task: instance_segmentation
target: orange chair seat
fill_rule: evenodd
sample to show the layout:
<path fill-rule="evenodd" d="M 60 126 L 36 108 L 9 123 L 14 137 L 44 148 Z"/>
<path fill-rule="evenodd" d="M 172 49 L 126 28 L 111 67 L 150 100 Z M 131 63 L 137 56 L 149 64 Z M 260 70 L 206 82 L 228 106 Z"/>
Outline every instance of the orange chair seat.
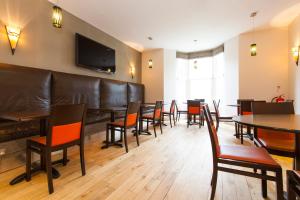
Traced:
<path fill-rule="evenodd" d="M 124 126 L 125 122 L 122 120 L 118 121 L 108 123 L 113 126 Z"/>
<path fill-rule="evenodd" d="M 277 162 L 270 156 L 266 149 L 257 147 L 243 146 L 233 146 L 221 145 L 220 148 L 219 158 L 240 161 L 248 162 L 274 166 L 279 166 Z"/>
<path fill-rule="evenodd" d="M 149 119 L 153 119 L 153 114 L 145 114 L 147 115 L 143 115 L 142 118 Z"/>
<path fill-rule="evenodd" d="M 44 136 L 42 137 L 38 137 L 30 138 L 30 140 L 41 144 L 46 145 L 46 137 Z"/>
<path fill-rule="evenodd" d="M 294 134 L 285 132 L 270 130 L 262 129 L 258 129 L 257 131 L 257 135 L 258 139 L 263 145 L 264 146 L 269 149 L 284 151 L 293 152 L 295 151 L 295 138 Z"/>

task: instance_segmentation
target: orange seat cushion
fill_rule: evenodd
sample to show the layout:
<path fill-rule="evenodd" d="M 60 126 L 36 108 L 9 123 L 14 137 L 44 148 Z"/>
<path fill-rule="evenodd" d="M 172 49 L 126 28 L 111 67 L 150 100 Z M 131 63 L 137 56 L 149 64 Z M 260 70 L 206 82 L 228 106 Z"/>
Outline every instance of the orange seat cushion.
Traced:
<path fill-rule="evenodd" d="M 258 139 L 266 148 L 276 150 L 286 151 L 290 152 L 294 152 L 295 150 L 295 135 L 292 133 L 285 132 L 272 130 L 263 129 L 259 128 L 258 130 L 257 128 L 257 135 Z"/>
<path fill-rule="evenodd" d="M 30 138 L 30 140 L 31 140 L 38 143 L 45 145 L 46 145 L 46 137 L 45 136 L 43 137 L 38 137 Z"/>
<path fill-rule="evenodd" d="M 252 115 L 254 113 L 251 112 L 246 111 L 242 112 L 242 115 Z"/>
<path fill-rule="evenodd" d="M 143 115 L 142 118 L 151 119 L 153 119 L 153 114 L 145 114 L 147 115 Z"/>
<path fill-rule="evenodd" d="M 223 159 L 227 159 L 246 162 L 262 164 L 274 166 L 279 166 L 277 162 L 270 156 L 266 149 L 257 147 L 245 146 L 233 146 L 221 145 L 220 148 L 220 153 L 218 157 Z"/>

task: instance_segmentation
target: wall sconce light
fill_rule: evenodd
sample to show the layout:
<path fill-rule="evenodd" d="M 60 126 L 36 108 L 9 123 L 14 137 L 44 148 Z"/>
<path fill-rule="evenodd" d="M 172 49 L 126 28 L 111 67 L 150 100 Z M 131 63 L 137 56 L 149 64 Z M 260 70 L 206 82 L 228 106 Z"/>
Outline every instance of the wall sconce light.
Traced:
<path fill-rule="evenodd" d="M 251 44 L 250 48 L 251 54 L 251 56 L 256 56 L 257 54 L 257 48 L 256 44 Z"/>
<path fill-rule="evenodd" d="M 292 50 L 293 57 L 295 61 L 297 66 L 299 65 L 299 60 L 300 46 L 296 47 L 295 46 Z"/>
<path fill-rule="evenodd" d="M 132 79 L 134 79 L 135 72 L 135 68 L 133 66 L 131 67 L 130 68 L 130 74 Z"/>
<path fill-rule="evenodd" d="M 7 34 L 11 49 L 13 56 L 15 52 L 15 50 L 17 46 L 21 31 L 20 28 L 11 26 L 5 26 Z"/>
<path fill-rule="evenodd" d="M 148 66 L 151 70 L 153 66 L 153 62 L 152 59 L 149 59 L 148 64 Z"/>
<path fill-rule="evenodd" d="M 62 26 L 62 10 L 61 8 L 57 6 L 53 6 L 52 21 L 53 26 L 56 28 L 61 28 Z"/>

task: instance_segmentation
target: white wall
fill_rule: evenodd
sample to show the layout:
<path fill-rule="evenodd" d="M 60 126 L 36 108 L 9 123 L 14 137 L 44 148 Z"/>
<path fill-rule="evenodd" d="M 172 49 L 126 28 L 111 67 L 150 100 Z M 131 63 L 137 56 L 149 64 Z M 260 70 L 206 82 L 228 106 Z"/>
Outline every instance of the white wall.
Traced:
<path fill-rule="evenodd" d="M 257 45 L 257 56 L 250 56 L 250 45 L 253 41 L 253 34 L 251 33 L 242 34 L 239 38 L 239 98 L 251 98 L 270 101 L 275 95 L 283 94 L 288 95 L 288 31 L 286 27 L 281 29 L 277 28 L 278 29 L 269 29 L 255 32 L 255 42 Z M 277 86 L 281 87 L 280 91 L 277 91 Z"/>
<path fill-rule="evenodd" d="M 224 43 L 224 57 L 225 69 L 224 74 L 225 90 L 226 94 L 224 100 L 224 102 L 221 102 L 220 110 L 222 114 L 222 115 L 229 116 L 236 114 L 237 112 L 236 108 L 227 106 L 229 104 L 235 104 L 237 100 L 239 97 L 239 37 L 236 37 L 229 40 Z"/>
<path fill-rule="evenodd" d="M 172 100 L 176 98 L 176 51 L 174 50 L 166 50 L 165 48 L 164 53 L 164 100 L 166 103 L 170 103 Z"/>
<path fill-rule="evenodd" d="M 290 24 L 289 29 L 289 78 L 289 94 L 290 98 L 295 100 L 295 110 L 297 114 L 300 114 L 300 65 L 296 66 L 295 62 L 292 56 L 291 49 L 300 45 L 300 15 Z"/>
<path fill-rule="evenodd" d="M 154 49 L 156 50 L 144 51 L 142 54 L 142 82 L 145 86 L 145 102 L 154 102 L 157 100 L 163 100 L 164 98 L 164 50 L 162 49 Z M 151 69 L 148 67 L 148 63 L 149 59 L 152 59 L 153 63 L 153 67 Z"/>

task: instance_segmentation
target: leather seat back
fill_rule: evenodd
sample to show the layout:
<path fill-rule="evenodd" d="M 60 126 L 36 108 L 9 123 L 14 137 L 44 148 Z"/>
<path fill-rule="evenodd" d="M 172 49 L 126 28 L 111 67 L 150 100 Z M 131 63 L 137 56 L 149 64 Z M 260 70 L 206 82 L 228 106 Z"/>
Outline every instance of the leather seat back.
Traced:
<path fill-rule="evenodd" d="M 132 83 L 128 83 L 128 102 L 137 102 L 144 103 L 144 85 L 140 84 Z"/>
<path fill-rule="evenodd" d="M 100 108 L 100 80 L 99 78 L 70 74 L 54 72 L 53 75 L 52 98 L 52 104 L 76 104 L 85 103 L 87 106 L 87 108 Z"/>
<path fill-rule="evenodd" d="M 17 66 L 12 65 L 0 64 L 0 89 L 1 93 L 0 98 L 0 113 L 10 112 L 14 111 L 23 110 L 30 110 L 49 109 L 50 105 L 51 85 L 51 71 L 23 67 Z"/>
<path fill-rule="evenodd" d="M 101 82 L 101 94 L 100 99 L 101 107 L 116 107 L 123 106 L 127 105 L 127 83 L 125 82 L 110 80 L 106 79 L 102 79 Z"/>

